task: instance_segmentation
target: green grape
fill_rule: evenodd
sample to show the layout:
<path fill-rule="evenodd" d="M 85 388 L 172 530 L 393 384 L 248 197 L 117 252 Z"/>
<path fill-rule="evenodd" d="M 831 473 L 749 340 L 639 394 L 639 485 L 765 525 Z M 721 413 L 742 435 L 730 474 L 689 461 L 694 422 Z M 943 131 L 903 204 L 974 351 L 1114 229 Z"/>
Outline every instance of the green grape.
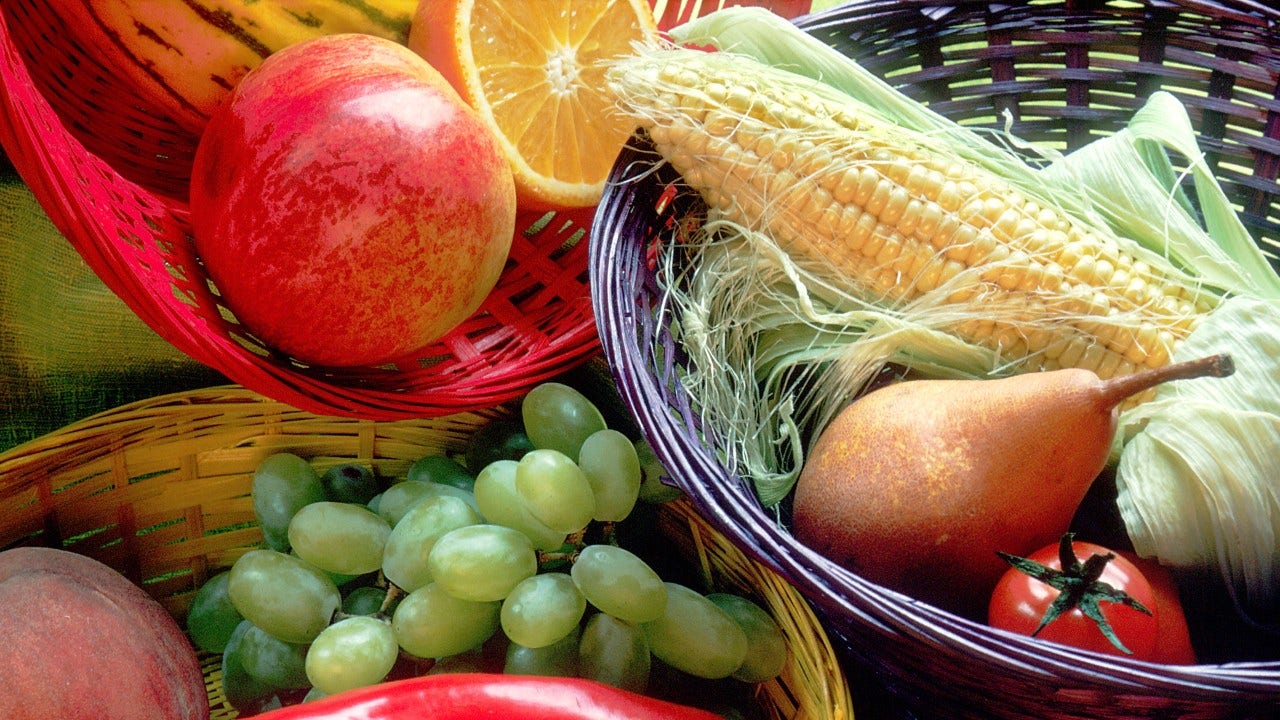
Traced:
<path fill-rule="evenodd" d="M 565 544 L 567 533 L 552 530 L 532 516 L 515 486 L 516 470 L 519 462 L 512 460 L 501 460 L 491 463 L 476 476 L 475 497 L 480 512 L 487 522 L 513 528 L 528 536 L 536 549 L 549 551 L 558 549 Z"/>
<path fill-rule="evenodd" d="M 508 647 L 503 668 L 505 674 L 568 677 L 577 676 L 579 671 L 578 650 L 581 630 L 579 625 L 574 625 L 566 635 L 550 644 L 535 648 L 527 647 L 511 641 Z"/>
<path fill-rule="evenodd" d="M 513 420 L 498 419 L 487 423 L 472 433 L 468 440 L 465 452 L 465 465 L 473 474 L 477 474 L 491 463 L 498 460 L 510 460 L 517 461 L 534 447 L 521 422 Z"/>
<path fill-rule="evenodd" d="M 343 463 L 329 468 L 321 476 L 321 483 L 327 498 L 332 501 L 366 505 L 379 491 L 379 483 L 370 466 L 358 463 Z"/>
<path fill-rule="evenodd" d="M 477 524 L 454 529 L 438 538 L 428 556 L 427 564 L 432 581 L 450 594 L 461 599 L 479 602 L 502 600 L 518 583 L 538 572 L 537 555 L 528 537 L 516 530 L 504 526 L 489 524 Z"/>
<path fill-rule="evenodd" d="M 274 689 L 299 689 L 307 687 L 308 680 L 304 667 L 304 660 L 307 650 L 306 644 L 290 643 L 278 639 L 256 626 L 250 625 L 241 640 L 239 651 L 241 665 L 248 674 Z"/>
<path fill-rule="evenodd" d="M 579 450 L 584 440 L 593 433 L 606 427 L 606 420 L 593 402 L 579 391 L 565 384 L 554 382 L 544 382 L 531 389 L 522 401 L 521 412 L 524 428 L 534 447 L 557 450 L 576 462 Z"/>
<path fill-rule="evenodd" d="M 194 645 L 199 649 L 212 653 L 222 653 L 233 632 L 243 619 L 230 600 L 227 591 L 229 571 L 224 571 L 214 575 L 203 583 L 194 596 L 186 618 L 186 627 Z"/>
<path fill-rule="evenodd" d="M 672 667 L 697 677 L 716 679 L 727 677 L 739 669 L 746 658 L 748 641 L 745 633 L 732 616 L 701 594 L 683 585 L 667 582 L 667 599 L 665 611 L 655 620 L 641 624 L 652 654 Z"/>
<path fill-rule="evenodd" d="M 300 702 L 305 703 L 321 699 L 328 696 L 328 694 L 321 691 L 316 688 L 312 687 L 306 693 Z"/>
<path fill-rule="evenodd" d="M 391 532 L 383 554 L 382 565 L 383 573 L 388 580 L 407 592 L 418 589 L 432 580 L 427 559 L 437 540 L 445 534 L 458 528 L 481 523 L 483 519 L 471 506 L 459 498 L 451 496 L 437 496 L 421 501 L 408 511 Z"/>
<path fill-rule="evenodd" d="M 252 502 L 255 516 L 262 529 L 267 546 L 274 550 L 287 551 L 289 547 L 287 533 L 289 523 L 295 513 L 302 507 L 325 499 L 325 493 L 318 474 L 306 460 L 294 454 L 282 452 L 267 456 L 255 470 L 251 485 Z"/>
<path fill-rule="evenodd" d="M 221 683 L 226 701 L 239 713 L 245 715 L 253 715 L 262 711 L 275 695 L 276 689 L 252 676 L 246 672 L 241 662 L 240 651 L 243 637 L 253 625 L 244 619 L 231 634 L 224 649 L 221 660 Z"/>
<path fill-rule="evenodd" d="M 429 455 L 419 459 L 410 466 L 406 476 L 407 481 L 427 482 L 454 487 L 469 492 L 473 491 L 475 478 L 473 473 L 456 460 L 446 455 Z"/>
<path fill-rule="evenodd" d="M 515 586 L 503 601 L 500 616 L 501 626 L 512 642 L 531 648 L 539 648 L 553 643 L 562 638 L 579 624 L 585 611 L 586 601 L 568 573 L 548 572 L 528 577 Z"/>
<path fill-rule="evenodd" d="M 329 697 L 329 693 L 323 693 L 314 688 L 310 688 L 302 698 L 302 702 L 313 702 L 324 698 Z"/>
<path fill-rule="evenodd" d="M 386 589 L 371 585 L 364 585 L 353 589 L 343 598 L 341 608 L 343 613 L 349 615 L 373 615 L 381 611 L 383 605 L 386 601 L 388 593 Z"/>
<path fill-rule="evenodd" d="M 788 656 L 787 642 L 782 630 L 772 616 L 757 604 L 743 597 L 727 593 L 710 593 L 706 598 L 728 613 L 744 631 L 748 640 L 746 657 L 742 665 L 731 675 L 736 679 L 751 683 L 764 682 L 781 674 Z"/>
<path fill-rule="evenodd" d="M 364 616 L 355 616 L 338 621 L 323 630 L 310 645 L 305 657 L 305 675 L 316 689 L 328 695 L 381 682 L 394 666 L 398 656 L 398 645 L 390 624 L 382 620 Z"/>
<path fill-rule="evenodd" d="M 550 449 L 540 449 L 528 452 L 517 464 L 515 475 L 515 487 L 533 517 L 555 532 L 574 533 L 586 527 L 596 510 L 591 484 L 582 470 L 570 457 L 559 451 Z"/>
<path fill-rule="evenodd" d="M 620 432 L 610 429 L 604 429 L 592 434 L 584 441 L 579 454 L 578 464 L 590 483 L 595 502 L 594 519 L 602 521 L 622 521 L 629 515 L 637 502 L 642 478 L 640 462 L 632 441 Z"/>
<path fill-rule="evenodd" d="M 344 502 L 323 501 L 310 504 L 300 509 L 289 523 L 288 537 L 294 551 L 300 558 L 325 571 L 350 575 L 357 575 L 377 571 L 382 563 L 383 551 L 392 527 L 385 520 L 363 506 Z"/>
<path fill-rule="evenodd" d="M 306 563 L 320 572 L 330 579 L 341 591 L 343 587 L 351 583 L 360 578 L 364 574 L 349 574 L 329 571 L 318 567 L 311 563 Z M 307 562 L 297 554 L 296 549 L 290 549 L 288 554 L 304 562 Z"/>
<path fill-rule="evenodd" d="M 572 578 L 589 603 L 602 611 L 629 622 L 645 622 L 661 617 L 667 602 L 667 588 L 657 573 L 642 559 L 624 548 L 603 544 L 592 544 L 582 549 L 570 572 Z"/>
<path fill-rule="evenodd" d="M 652 504 L 658 504 L 671 501 L 679 498 L 684 494 L 679 488 L 669 484 L 662 479 L 668 475 L 649 443 L 643 440 L 636 440 L 634 445 L 642 472 L 641 484 L 638 495 L 638 500 Z"/>
<path fill-rule="evenodd" d="M 390 485 L 380 496 L 377 512 L 393 529 L 401 519 L 415 504 L 438 494 L 430 484 L 425 482 L 404 480 Z"/>
<path fill-rule="evenodd" d="M 478 602 L 455 598 L 434 582 L 407 594 L 397 607 L 392 620 L 392 626 L 398 645 L 408 654 L 421 658 L 442 658 L 478 647 L 493 635 L 499 628 L 500 602 Z"/>
<path fill-rule="evenodd" d="M 464 489 L 451 485 L 435 483 L 429 483 L 429 486 L 433 488 L 433 495 L 440 495 L 456 497 L 464 501 L 474 509 L 479 512 L 477 503 L 474 496 L 474 481 L 471 489 Z"/>
<path fill-rule="evenodd" d="M 604 613 L 596 613 L 589 618 L 582 631 L 578 649 L 579 676 L 634 692 L 642 693 L 646 691 L 652 663 L 652 657 L 642 629 L 637 625 Z"/>
<path fill-rule="evenodd" d="M 339 591 L 332 581 L 320 571 L 300 559 L 274 550 L 256 549 L 243 554 L 231 567 L 228 583 L 228 596 L 241 615 L 263 630 L 286 642 L 309 643 L 328 624 L 341 602 Z"/>
<path fill-rule="evenodd" d="M 392 485 L 383 493 L 378 505 L 377 513 L 394 528 L 408 511 L 418 503 L 433 497 L 446 496 L 456 497 L 465 501 L 479 512 L 473 493 L 448 485 L 418 481 L 405 480 Z"/>

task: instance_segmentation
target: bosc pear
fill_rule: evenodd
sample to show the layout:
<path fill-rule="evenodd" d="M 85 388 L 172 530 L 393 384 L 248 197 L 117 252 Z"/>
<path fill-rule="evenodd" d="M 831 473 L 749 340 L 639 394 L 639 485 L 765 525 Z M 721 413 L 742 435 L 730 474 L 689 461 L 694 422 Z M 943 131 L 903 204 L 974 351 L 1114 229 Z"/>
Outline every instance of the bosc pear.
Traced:
<path fill-rule="evenodd" d="M 985 606 L 987 595 L 1007 565 L 995 551 L 1024 554 L 1056 541 L 1065 532 L 1091 484 L 1105 466 L 1117 426 L 1119 404 L 1168 380 L 1228 375 L 1235 370 L 1228 355 L 1217 355 L 1102 380 L 1091 371 L 1072 368 L 1024 374 L 998 379 L 900 381 L 868 393 L 847 406 L 826 427 L 811 450 L 797 483 L 793 508 L 793 531 L 800 542 L 869 580 L 965 615 Z"/>

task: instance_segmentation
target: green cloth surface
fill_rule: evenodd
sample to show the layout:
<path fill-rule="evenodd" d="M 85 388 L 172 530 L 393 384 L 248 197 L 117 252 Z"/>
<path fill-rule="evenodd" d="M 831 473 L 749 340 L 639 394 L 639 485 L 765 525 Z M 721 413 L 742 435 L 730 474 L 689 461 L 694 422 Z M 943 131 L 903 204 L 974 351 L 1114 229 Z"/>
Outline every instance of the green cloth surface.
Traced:
<path fill-rule="evenodd" d="M 186 357 L 148 328 L 97 277 L 54 226 L 7 159 L 0 155 L 0 452 L 57 429 L 73 421 L 129 402 L 160 394 L 227 382 L 220 375 Z"/>

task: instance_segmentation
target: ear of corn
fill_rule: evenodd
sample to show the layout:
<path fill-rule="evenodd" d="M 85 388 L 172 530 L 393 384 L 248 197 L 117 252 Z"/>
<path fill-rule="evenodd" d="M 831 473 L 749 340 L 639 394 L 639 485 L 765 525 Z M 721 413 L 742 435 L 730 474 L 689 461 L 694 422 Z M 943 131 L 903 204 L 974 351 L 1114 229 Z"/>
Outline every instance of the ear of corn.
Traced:
<path fill-rule="evenodd" d="M 742 226 L 768 234 L 789 254 L 826 267 L 868 302 L 893 308 L 929 297 L 972 308 L 943 328 L 968 342 L 988 347 L 1017 371 L 1082 366 L 1106 377 L 1164 363 L 1218 299 L 1171 268 L 1136 258 L 1108 230 L 1087 225 L 1059 209 L 1033 200 L 1006 181 L 926 137 L 897 126 L 817 85 L 741 56 L 669 48 L 641 56 L 612 73 L 615 91 L 660 152 L 717 213 Z"/>
<path fill-rule="evenodd" d="M 729 8 L 671 30 L 673 40 L 720 49 L 713 53 L 648 49 L 616 66 L 609 77 L 622 106 L 709 207 L 697 233 L 664 235 L 666 251 L 658 255 L 657 278 L 684 356 L 680 384 L 712 433 L 724 463 L 752 482 L 766 507 L 783 501 L 804 462 L 805 444 L 887 361 L 906 365 L 926 375 L 967 377 L 1068 366 L 1091 368 L 1103 375 L 1226 351 L 1236 357 L 1237 374 L 1212 384 L 1167 384 L 1123 408 L 1115 441 L 1117 505 L 1135 549 L 1174 567 L 1219 571 L 1244 613 L 1273 618 L 1280 607 L 1280 493 L 1275 492 L 1280 399 L 1280 275 L 1242 223 L 1201 155 L 1185 109 L 1170 93 L 1156 92 L 1124 129 L 1037 170 L 986 138 L 930 112 L 815 38 L 758 8 Z M 1178 200 L 1183 173 L 1194 181 L 1199 215 Z M 1186 163 L 1175 170 L 1170 154 Z"/>
<path fill-rule="evenodd" d="M 1006 179 L 1043 203 L 1063 208 L 1076 216 L 1105 224 L 1125 238 L 1139 255 L 1154 255 L 1153 264 L 1169 262 L 1223 292 L 1280 300 L 1280 276 L 1273 267 L 1276 240 L 1263 239 L 1271 255 L 1250 235 L 1201 152 L 1187 110 L 1171 92 L 1155 91 L 1120 130 L 1063 156 L 1050 147 L 1002 139 L 1052 165 L 1039 170 L 991 141 L 993 135 L 957 124 L 894 89 L 887 82 L 819 39 L 763 8 L 732 6 L 672 28 L 669 35 L 678 43 L 729 49 L 830 87 L 868 107 L 897 125 L 945 142 L 948 150 Z M 1183 179 L 1193 183 L 1198 202 L 1194 210 L 1183 192 Z M 1170 155 L 1184 163 L 1175 168 Z"/>

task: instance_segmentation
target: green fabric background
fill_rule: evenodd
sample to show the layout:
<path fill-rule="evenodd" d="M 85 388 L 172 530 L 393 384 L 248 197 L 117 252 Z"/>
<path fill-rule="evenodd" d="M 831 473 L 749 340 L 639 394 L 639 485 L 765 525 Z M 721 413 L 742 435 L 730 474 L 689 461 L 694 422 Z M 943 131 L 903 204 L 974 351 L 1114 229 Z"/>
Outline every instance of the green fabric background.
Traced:
<path fill-rule="evenodd" d="M 163 393 L 227 382 L 225 378 L 184 356 L 148 328 L 97 277 L 53 225 L 7 159 L 0 155 L 0 452 L 74 421 L 125 403 Z"/>

